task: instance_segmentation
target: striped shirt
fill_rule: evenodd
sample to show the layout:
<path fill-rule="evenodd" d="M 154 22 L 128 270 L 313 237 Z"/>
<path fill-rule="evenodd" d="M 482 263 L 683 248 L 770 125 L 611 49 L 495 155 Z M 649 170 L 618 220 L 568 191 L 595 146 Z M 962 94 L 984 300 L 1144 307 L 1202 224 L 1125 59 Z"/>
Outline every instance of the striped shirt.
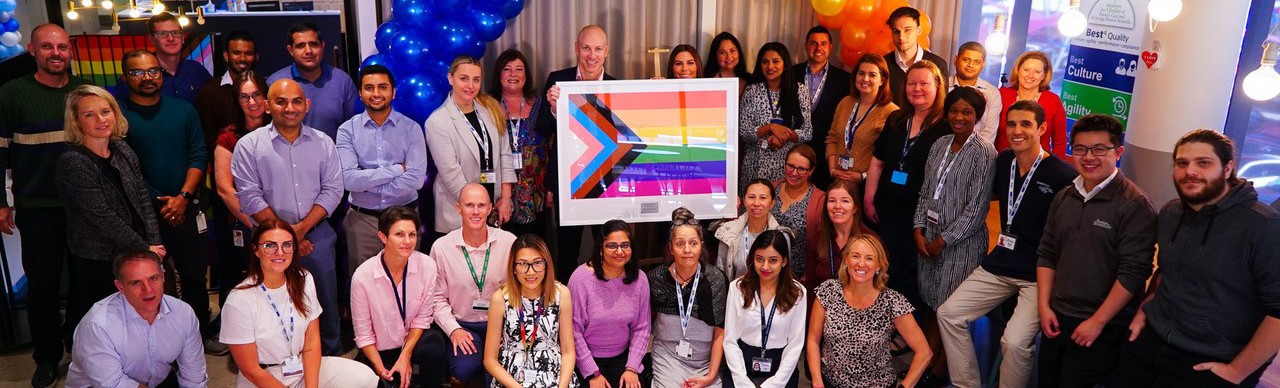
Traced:
<path fill-rule="evenodd" d="M 0 87 L 0 174 L 12 169 L 12 190 L 14 198 L 10 201 L 5 190 L 0 190 L 0 206 L 49 207 L 60 207 L 63 203 L 58 193 L 58 187 L 54 172 L 57 158 L 67 147 L 64 131 L 64 113 L 66 96 L 69 92 L 82 85 L 89 84 L 87 80 L 69 75 L 68 83 L 59 88 L 50 87 L 37 81 L 33 74 L 9 81 Z M 0 175 L 1 182 L 4 176 Z"/>
<path fill-rule="evenodd" d="M 987 252 L 988 238 L 985 220 L 989 207 L 993 165 L 996 153 L 991 143 L 980 137 L 969 138 L 956 153 L 949 152 L 955 135 L 945 135 L 938 139 L 930 149 L 924 180 L 914 218 L 914 228 L 924 228 L 925 239 L 932 241 L 940 236 L 946 244 L 940 257 L 929 259 L 921 257 L 918 263 L 920 294 L 926 304 L 936 310 L 979 264 Z M 938 213 L 938 222 L 928 221 L 929 212 Z"/>

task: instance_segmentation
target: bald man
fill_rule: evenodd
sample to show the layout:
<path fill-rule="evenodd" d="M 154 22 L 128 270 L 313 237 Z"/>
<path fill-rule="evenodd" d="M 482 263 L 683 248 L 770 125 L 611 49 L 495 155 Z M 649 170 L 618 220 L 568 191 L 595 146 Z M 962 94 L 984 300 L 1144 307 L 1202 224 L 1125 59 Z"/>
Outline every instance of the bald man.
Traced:
<path fill-rule="evenodd" d="M 435 323 L 449 338 L 451 345 L 446 355 L 449 360 L 450 383 L 452 387 L 468 386 L 472 379 L 485 378 L 485 386 L 489 386 L 489 378 L 482 363 L 489 307 L 501 310 L 502 306 L 489 306 L 489 297 L 505 282 L 510 249 L 516 238 L 513 234 L 487 225 L 486 221 L 493 207 L 486 187 L 476 183 L 467 183 L 460 192 L 456 208 L 462 220 L 462 226 L 437 240 L 431 248 L 431 257 L 436 260 L 439 272 L 440 292 L 443 296 L 435 311 Z"/>
<path fill-rule="evenodd" d="M 551 139 L 549 145 L 549 160 L 545 178 L 546 186 L 550 192 L 548 199 L 549 206 L 553 206 L 564 197 L 557 197 L 558 185 L 558 160 L 555 134 L 557 126 L 555 107 L 559 94 L 559 88 L 556 83 L 564 81 L 589 81 L 616 80 L 605 72 L 604 65 L 609 53 L 609 46 L 606 33 L 602 27 L 597 25 L 589 25 L 581 28 L 574 45 L 577 62 L 576 66 L 552 72 L 544 83 L 549 104 L 545 104 L 539 115 L 537 130 L 546 139 Z M 579 260 L 578 255 L 582 247 L 582 226 L 559 226 L 556 231 L 558 243 L 549 244 L 557 247 L 556 279 L 563 283 L 567 283 Z M 557 218 L 557 225 L 561 224 Z"/>
<path fill-rule="evenodd" d="M 28 281 L 28 322 L 33 339 L 36 368 L 32 381 L 33 387 L 47 387 L 55 382 L 64 347 L 70 350 L 73 327 L 59 329 L 63 324 L 59 309 L 59 291 L 66 254 L 67 229 L 63 203 L 58 194 L 54 173 L 56 159 L 66 147 L 63 133 L 65 102 L 68 93 L 81 85 L 90 84 L 87 80 L 71 75 L 69 70 L 72 54 L 69 36 L 63 28 L 52 24 L 44 24 L 34 28 L 27 49 L 34 57 L 37 65 L 36 73 L 9 81 L 0 87 L 0 182 L 4 181 L 6 170 L 12 170 L 12 200 L 6 196 L 6 190 L 0 190 L 0 232 L 11 235 L 16 227 L 21 230 L 22 265 Z M 96 301 L 85 301 L 84 309 Z"/>
<path fill-rule="evenodd" d="M 339 159 L 335 145 L 330 137 L 315 129 L 302 124 L 311 103 L 298 83 L 290 79 L 282 79 L 272 84 L 268 92 L 267 107 L 273 122 L 242 137 L 233 152 L 232 171 L 237 189 L 236 196 L 244 213 L 258 223 L 274 217 L 290 223 L 302 241 L 298 248 L 304 266 L 314 277 L 318 299 L 323 309 L 320 319 L 323 355 L 332 356 L 340 353 L 335 246 L 337 235 L 328 222 L 323 222 L 337 207 L 344 190 Z"/>

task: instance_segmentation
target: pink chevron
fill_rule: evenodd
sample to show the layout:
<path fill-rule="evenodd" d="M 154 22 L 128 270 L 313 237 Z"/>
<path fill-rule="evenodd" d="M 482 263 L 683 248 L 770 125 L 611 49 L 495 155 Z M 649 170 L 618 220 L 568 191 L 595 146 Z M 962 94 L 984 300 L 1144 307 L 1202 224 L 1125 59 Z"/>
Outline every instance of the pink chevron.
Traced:
<path fill-rule="evenodd" d="M 603 151 L 604 146 L 577 121 L 570 117 L 566 117 L 570 124 L 569 126 L 574 135 L 584 143 L 587 147 L 587 151 L 578 157 L 570 167 L 570 177 L 578 176 L 593 157 Z M 576 108 L 581 110 L 581 107 Z"/>

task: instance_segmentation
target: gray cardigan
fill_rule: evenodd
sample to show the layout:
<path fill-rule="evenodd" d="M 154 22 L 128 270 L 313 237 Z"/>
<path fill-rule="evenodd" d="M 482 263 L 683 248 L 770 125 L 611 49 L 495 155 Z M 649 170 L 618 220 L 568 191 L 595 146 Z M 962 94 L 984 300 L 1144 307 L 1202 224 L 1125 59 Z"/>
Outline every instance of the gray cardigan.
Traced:
<path fill-rule="evenodd" d="M 156 215 L 140 170 L 140 165 L 136 155 L 125 142 L 113 140 L 109 144 L 111 155 L 108 162 L 120 172 L 123 187 L 128 197 L 121 198 L 101 169 L 89 150 L 82 146 L 70 146 L 57 160 L 56 169 L 59 192 L 65 202 L 68 227 L 68 251 L 74 256 L 96 260 L 111 260 L 114 256 L 127 250 L 138 250 L 161 244 Z M 131 224 L 130 204 L 138 212 L 144 227 L 143 231 L 135 230 Z"/>

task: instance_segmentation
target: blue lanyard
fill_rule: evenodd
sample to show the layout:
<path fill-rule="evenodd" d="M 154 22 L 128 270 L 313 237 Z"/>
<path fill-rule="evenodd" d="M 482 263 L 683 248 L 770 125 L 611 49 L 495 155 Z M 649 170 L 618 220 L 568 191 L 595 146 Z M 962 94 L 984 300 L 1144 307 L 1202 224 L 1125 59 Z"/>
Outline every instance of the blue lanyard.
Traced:
<path fill-rule="evenodd" d="M 904 143 L 899 162 L 899 171 L 905 171 L 905 166 L 908 154 L 915 141 L 919 139 L 919 134 L 915 140 L 910 137 L 910 133 L 912 125 L 912 117 L 907 117 L 904 138 Z M 921 136 L 923 133 L 925 128 L 921 127 Z"/>
<path fill-rule="evenodd" d="M 770 107 L 770 113 L 773 118 L 777 118 L 781 119 L 780 114 L 780 107 L 779 107 L 781 96 L 781 91 L 778 91 L 779 95 L 777 101 L 773 97 L 772 92 L 767 89 L 767 86 L 765 86 L 765 93 L 769 103 Z"/>
<path fill-rule="evenodd" d="M 948 147 L 939 167 L 938 180 L 937 184 L 934 189 L 932 199 L 936 201 L 940 198 L 941 193 L 946 180 L 955 162 L 959 157 L 960 152 L 977 136 L 971 133 L 962 145 L 960 149 L 953 154 Z"/>
<path fill-rule="evenodd" d="M 1032 178 L 1044 156 L 1043 150 L 1041 150 L 1031 167 L 1015 199 L 1014 194 L 1014 187 L 1016 178 L 1017 166 L 1017 160 L 1016 156 L 1013 158 L 1010 169 L 1010 176 L 1007 200 L 1006 222 L 1005 229 L 1006 233 L 1010 230 L 1014 218 L 1026 192 L 1028 187 L 1032 182 Z"/>
<path fill-rule="evenodd" d="M 857 114 L 860 109 L 860 102 L 858 102 L 853 109 L 846 126 L 845 141 L 848 150 L 852 152 L 854 138 L 854 134 L 856 131 L 870 114 L 874 107 L 868 110 L 861 118 L 857 118 Z M 908 136 L 909 134 L 909 125 L 908 127 Z"/>
<path fill-rule="evenodd" d="M 380 254 L 380 261 L 387 277 L 392 286 L 392 290 L 396 300 L 398 309 L 403 322 L 408 329 L 407 314 L 407 298 L 408 300 L 407 290 L 408 260 L 406 257 L 406 264 L 402 280 L 400 284 L 401 290 L 397 292 L 395 285 L 394 279 L 385 261 Z M 404 295 L 402 299 L 401 295 Z"/>
<path fill-rule="evenodd" d="M 289 304 L 290 308 L 289 321 L 288 325 L 285 324 L 282 314 L 272 299 L 267 289 L 264 284 L 260 284 L 260 288 L 268 300 L 270 306 L 275 313 L 281 326 L 282 332 L 285 336 L 286 342 L 292 344 L 293 335 L 295 331 L 294 320 L 294 316 L 295 316 L 292 304 Z"/>
<path fill-rule="evenodd" d="M 764 357 L 770 332 L 773 324 L 773 320 L 777 307 L 777 297 L 776 293 L 767 320 L 764 312 L 765 306 L 762 298 L 759 292 L 757 291 L 756 296 L 761 306 L 760 310 L 760 314 L 762 326 L 761 335 L 762 333 L 761 348 L 761 357 Z"/>
<path fill-rule="evenodd" d="M 838 274 L 836 268 L 837 255 L 835 247 L 835 240 L 834 236 L 830 236 L 829 245 L 829 256 L 828 258 L 830 269 L 831 278 L 838 278 Z"/>
<path fill-rule="evenodd" d="M 678 312 L 681 323 L 682 333 L 682 339 L 686 337 L 687 328 L 692 314 L 694 298 L 696 297 L 696 292 L 700 281 L 701 269 L 701 265 L 699 263 L 692 282 L 692 288 L 689 297 L 688 309 L 686 309 L 683 296 L 681 293 L 681 287 L 678 281 L 675 280 L 675 276 L 673 276 L 673 283 L 675 281 L 678 307 Z M 673 275 L 675 272 L 674 267 L 672 267 Z"/>

